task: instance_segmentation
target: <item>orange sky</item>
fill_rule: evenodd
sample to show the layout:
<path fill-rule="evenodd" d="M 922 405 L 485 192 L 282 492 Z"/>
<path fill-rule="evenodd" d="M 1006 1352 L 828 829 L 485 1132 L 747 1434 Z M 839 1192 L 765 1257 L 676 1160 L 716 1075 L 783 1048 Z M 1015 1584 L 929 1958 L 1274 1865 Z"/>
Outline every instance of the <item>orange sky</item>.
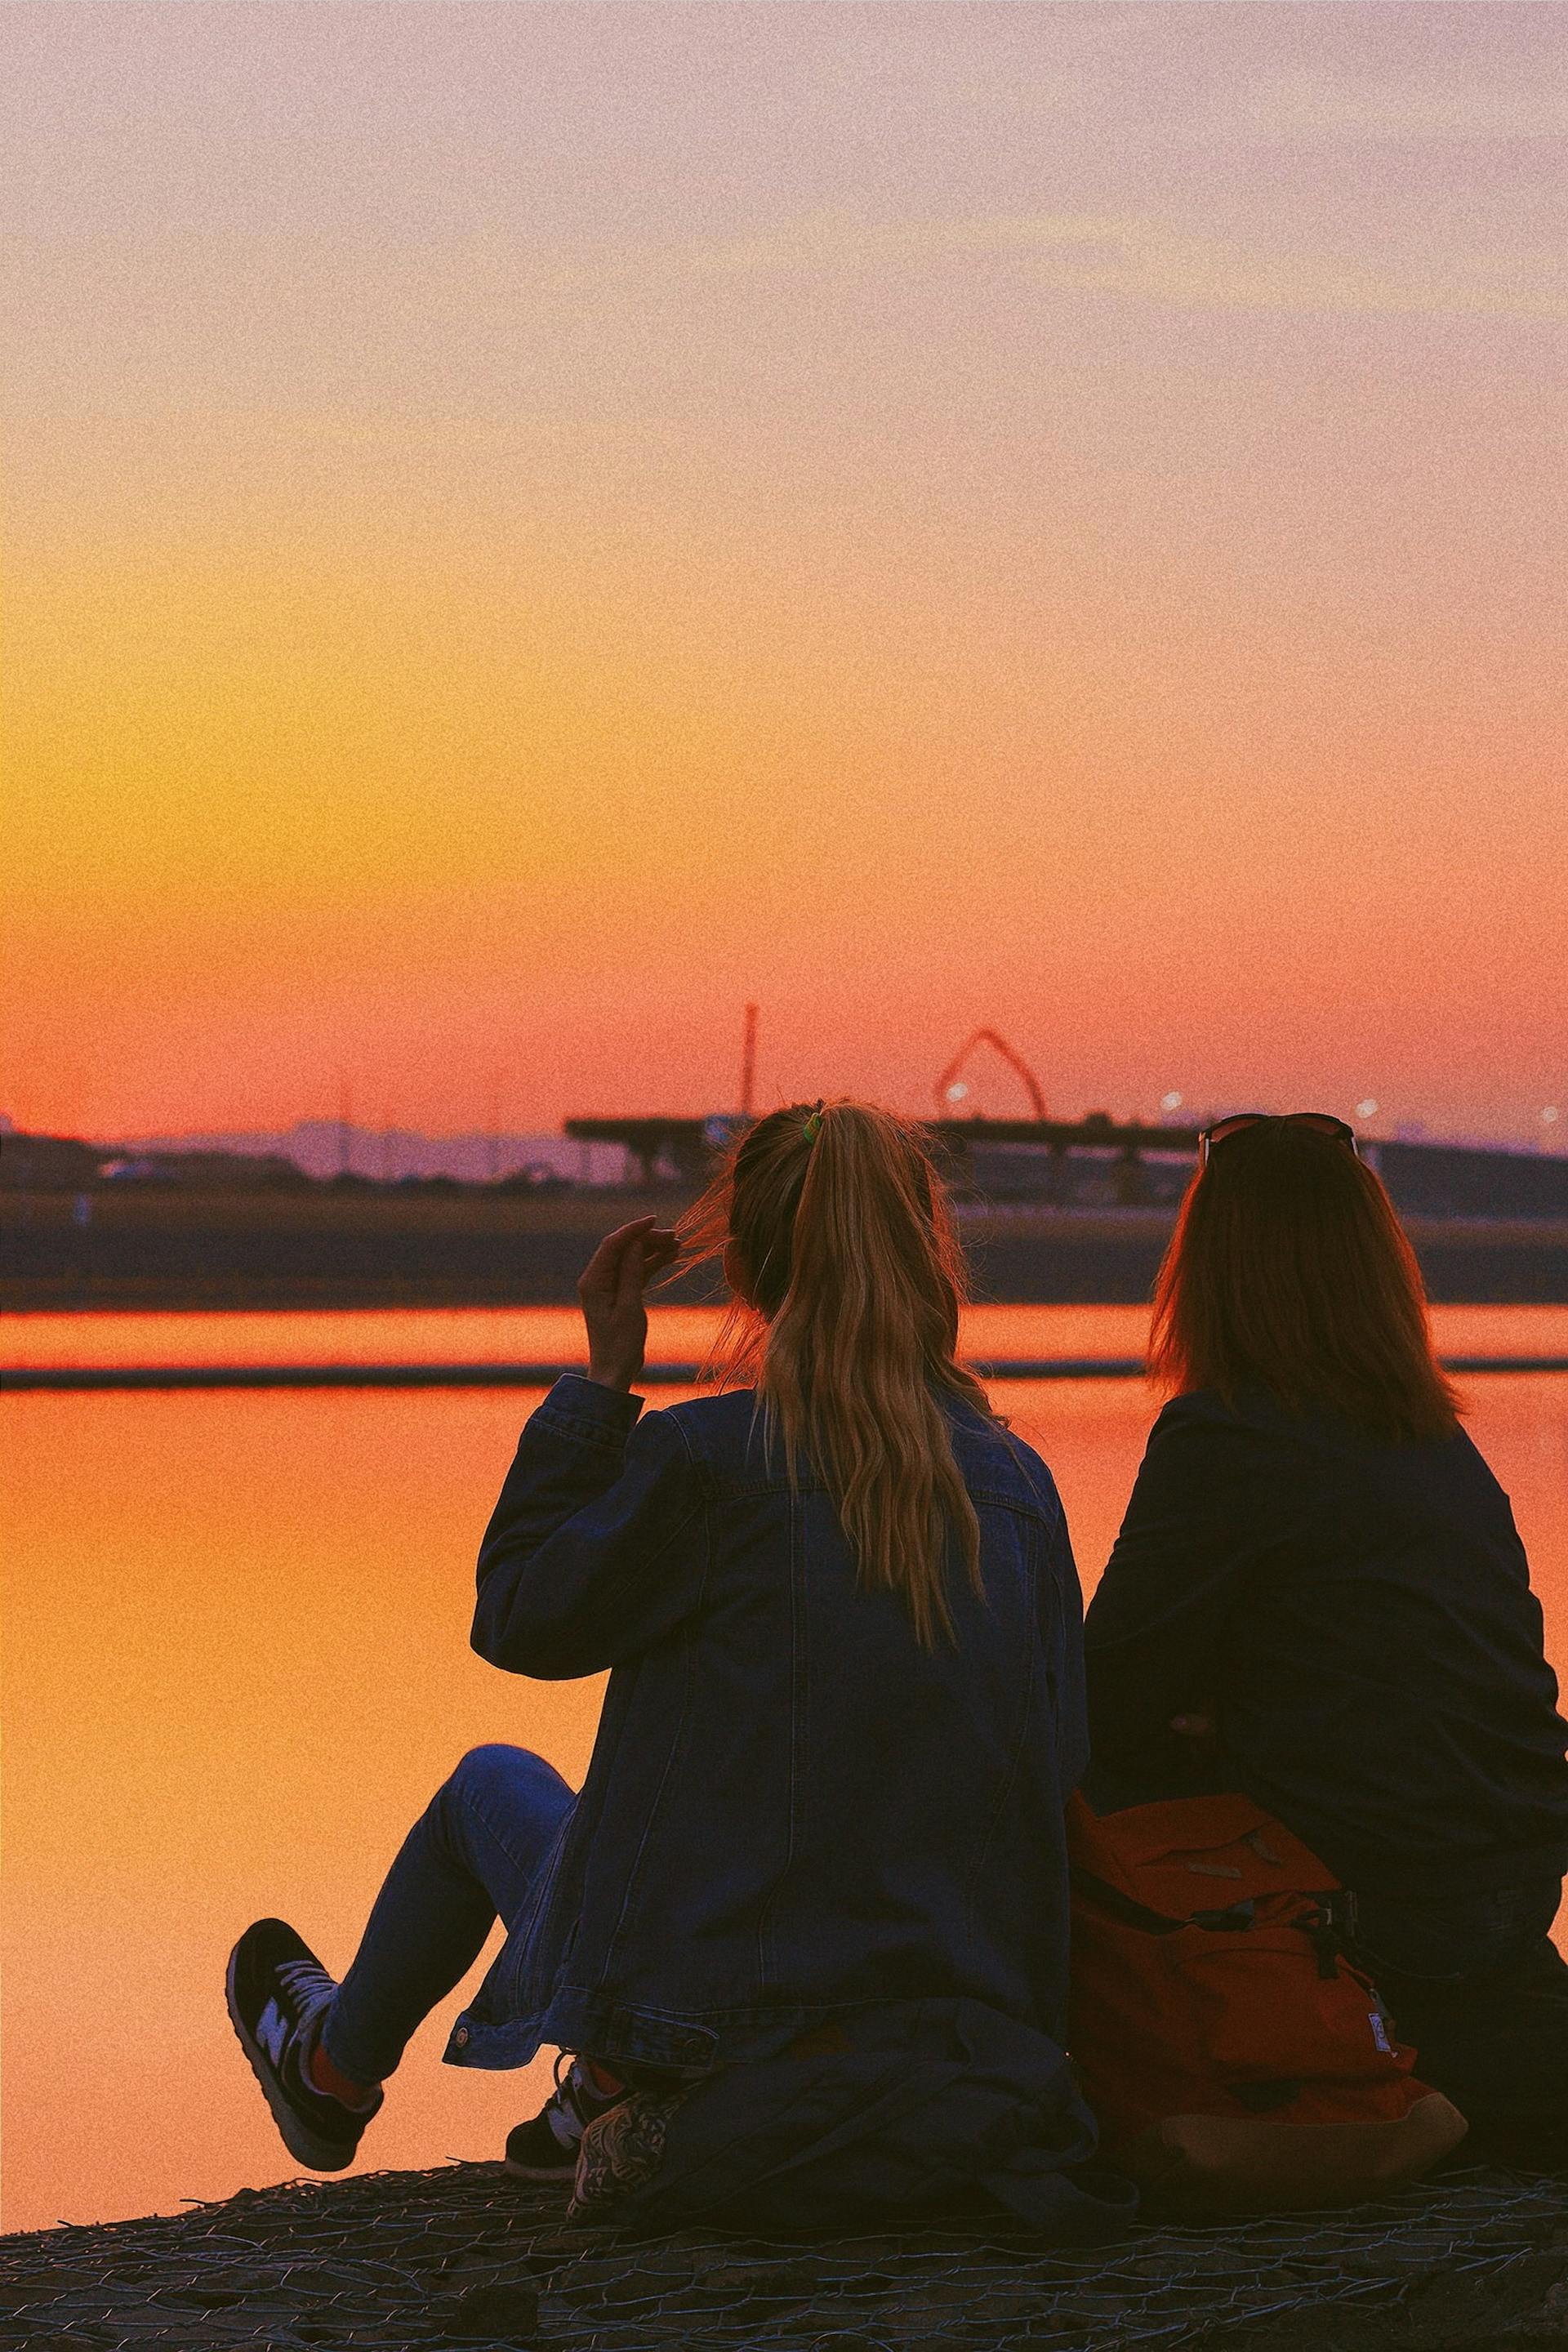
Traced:
<path fill-rule="evenodd" d="M 1564 1006 L 1563 204 L 1568 19 L 1533 5 L 857 6 L 59 5 L 10 12 L 8 105 L 24 259 L 11 395 L 8 1010 L 0 1104 L 25 1123 L 100 1133 L 274 1124 L 336 1110 L 342 1073 L 367 1124 L 550 1126 L 573 1109 L 710 1108 L 733 1096 L 742 1002 L 763 1003 L 763 1095 L 855 1089 L 921 1108 L 947 1054 L 980 1021 L 1012 1035 L 1062 1108 L 1380 1100 L 1383 1121 L 1538 1139 L 1542 1106 L 1568 1100 Z"/>

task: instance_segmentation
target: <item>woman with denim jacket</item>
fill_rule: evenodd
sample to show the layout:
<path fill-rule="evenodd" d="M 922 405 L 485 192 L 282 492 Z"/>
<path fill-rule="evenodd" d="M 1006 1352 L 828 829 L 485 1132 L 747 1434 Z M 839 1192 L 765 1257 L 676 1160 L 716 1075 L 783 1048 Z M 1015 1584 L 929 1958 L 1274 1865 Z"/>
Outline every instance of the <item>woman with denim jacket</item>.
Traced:
<path fill-rule="evenodd" d="M 1087 1675 L 1094 1760 L 1088 1790 L 1100 1806 L 1237 1786 L 1278 1815 L 1343 1882 L 1336 1909 L 1351 1952 L 1375 1981 L 1423 2077 L 1469 2117 L 1468 2152 L 1568 2160 L 1568 1969 L 1551 1938 L 1568 1854 L 1568 1740 L 1523 1549 L 1504 1492 L 1461 1426 L 1456 1395 L 1433 1354 L 1418 1268 L 1386 1193 L 1345 1123 L 1323 1114 L 1239 1115 L 1211 1128 L 1157 1286 L 1151 1368 L 1173 1393 L 1152 1431 L 1116 1546 L 1087 1615 Z"/>
<path fill-rule="evenodd" d="M 415 2027 L 469 1969 L 498 1912 L 507 1941 L 449 2037 L 451 2063 L 517 2068 L 547 2045 L 575 2055 L 542 2113 L 510 2137 L 511 2170 L 575 2181 L 577 2209 L 673 2223 L 710 2213 L 811 2227 L 859 2209 L 991 2208 L 1062 2238 L 1103 2234 L 1126 2220 L 1131 2190 L 1085 2170 L 1095 2136 L 1063 2056 L 1068 1922 L 1062 1808 L 1085 1762 L 1079 1591 L 1059 1500 L 1045 1463 L 1005 1430 L 956 1357 L 961 1260 L 942 1188 L 919 1131 L 882 1111 L 847 1102 L 781 1109 L 753 1127 L 679 1234 L 641 1219 L 608 1237 L 583 1277 L 590 1370 L 561 1380 L 527 1424 L 480 1549 L 474 1647 L 503 1670 L 552 1680 L 610 1672 L 593 1760 L 577 1795 L 537 1756 L 499 1746 L 466 1757 L 407 1839 L 341 1986 L 283 1922 L 257 1922 L 230 1959 L 230 2013 L 290 2151 L 318 2169 L 347 2165 Z M 633 1391 L 646 1343 L 645 1282 L 677 1256 L 721 1256 L 732 1296 L 719 1392 L 645 1415 Z"/>

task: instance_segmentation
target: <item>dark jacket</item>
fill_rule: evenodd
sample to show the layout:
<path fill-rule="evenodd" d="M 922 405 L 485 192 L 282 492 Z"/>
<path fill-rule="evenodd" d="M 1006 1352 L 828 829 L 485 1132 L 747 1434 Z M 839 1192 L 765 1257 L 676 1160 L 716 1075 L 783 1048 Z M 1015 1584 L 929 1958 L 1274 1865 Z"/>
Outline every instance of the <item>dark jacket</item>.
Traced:
<path fill-rule="evenodd" d="M 770 2236 L 830 2233 L 941 2214 L 987 2215 L 1010 2234 L 1020 2227 L 1052 2244 L 1094 2242 L 1121 2235 L 1136 2215 L 1139 2195 L 1131 2179 L 1083 2161 L 1085 2115 L 1068 2073 L 1048 2039 L 989 2007 L 959 2002 L 930 2021 L 915 2016 L 897 2046 L 810 2053 L 726 2066 L 674 2091 L 634 2095 L 586 2134 L 571 2218 L 607 2221 L 645 2232 L 720 2227 Z M 858 2336 L 837 2339 L 849 2347 L 871 2343 Z"/>
<path fill-rule="evenodd" d="M 1175 1399 L 1156 1421 L 1115 1549 L 1086 1618 L 1086 1654 L 1097 1793 L 1149 1798 L 1227 1782 L 1266 1804 L 1350 1885 L 1381 1893 L 1440 1893 L 1509 1884 L 1568 1858 L 1568 1729 L 1556 1711 L 1557 1682 L 1543 1655 L 1542 1618 L 1507 1497 L 1467 1434 L 1401 1446 L 1373 1442 L 1328 1415 L 1291 1415 L 1260 1395 L 1230 1408 L 1212 1391 Z M 1167 1727 L 1175 1713 L 1216 1710 L 1224 1759 L 1212 1766 Z"/>
<path fill-rule="evenodd" d="M 959 1569 L 949 1579 L 957 1644 L 922 1651 L 897 1596 L 861 1589 L 829 1495 L 807 1475 L 793 1496 L 778 1459 L 768 1460 L 749 1391 L 686 1403 L 637 1419 L 641 1402 L 569 1376 L 530 1419 L 481 1548 L 473 1645 L 495 1665 L 548 1679 L 611 1672 L 592 1764 L 535 1894 L 447 2047 L 457 2063 L 520 2066 L 543 2043 L 693 2076 L 727 2061 L 773 2058 L 808 2032 L 858 2049 L 891 2048 L 917 2015 L 929 2049 L 943 2018 L 987 2009 L 1050 2042 L 1058 2070 L 1067 1998 L 1068 1910 L 1062 1810 L 1085 1760 L 1079 1589 L 1050 1472 L 1030 1450 L 965 1406 L 952 1411 L 954 1450 L 981 1522 L 984 1602 Z M 1082 2156 L 1093 2132 L 1073 2093 Z"/>

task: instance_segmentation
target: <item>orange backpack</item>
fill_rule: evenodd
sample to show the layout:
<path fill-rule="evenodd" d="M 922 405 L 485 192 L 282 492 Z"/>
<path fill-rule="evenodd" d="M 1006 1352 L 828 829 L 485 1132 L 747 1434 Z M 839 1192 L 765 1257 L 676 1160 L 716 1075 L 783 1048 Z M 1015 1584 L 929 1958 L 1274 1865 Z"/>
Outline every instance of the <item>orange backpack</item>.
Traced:
<path fill-rule="evenodd" d="M 1339 1884 L 1320 1860 L 1262 1809 L 1240 1794 L 1179 1799 L 1097 1813 L 1080 1792 L 1067 1811 L 1073 1895 L 1069 2050 L 1086 2096 L 1100 2118 L 1106 2158 L 1173 2206 L 1197 2214 L 1342 2203 L 1378 2193 L 1426 2169 L 1463 2137 L 1466 2121 L 1446 2099 L 1414 2078 L 1415 2052 L 1398 2046 L 1373 1986 L 1340 1951 L 1330 1901 Z"/>

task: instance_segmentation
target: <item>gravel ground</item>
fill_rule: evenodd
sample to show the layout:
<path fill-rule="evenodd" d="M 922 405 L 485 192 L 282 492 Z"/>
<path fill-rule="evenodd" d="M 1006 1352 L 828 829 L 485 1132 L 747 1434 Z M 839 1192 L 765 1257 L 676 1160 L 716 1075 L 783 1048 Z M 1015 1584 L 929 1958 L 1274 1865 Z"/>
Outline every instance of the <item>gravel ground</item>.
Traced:
<path fill-rule="evenodd" d="M 0 2345 L 37 2352 L 303 2347 L 540 2347 L 540 2352 L 967 2352 L 967 2347 L 1025 2345 L 1056 2352 L 1224 2343 L 1244 2352 L 1511 2352 L 1568 2342 L 1568 2181 L 1492 2172 L 1458 2173 L 1372 2209 L 1203 2230 L 1147 2224 L 1112 2248 L 1065 2253 L 965 2225 L 786 2244 L 712 2232 L 638 2241 L 564 2222 L 564 2192 L 518 2184 L 491 2164 L 250 2190 L 181 2215 L 0 2238 Z"/>

